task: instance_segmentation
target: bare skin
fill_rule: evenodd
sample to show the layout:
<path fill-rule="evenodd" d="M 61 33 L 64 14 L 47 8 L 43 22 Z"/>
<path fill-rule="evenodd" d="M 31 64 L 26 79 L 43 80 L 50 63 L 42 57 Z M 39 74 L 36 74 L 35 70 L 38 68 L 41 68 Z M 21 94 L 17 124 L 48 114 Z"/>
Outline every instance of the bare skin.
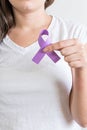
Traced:
<path fill-rule="evenodd" d="M 11 4 L 13 5 L 13 9 L 16 21 L 16 26 L 10 29 L 8 33 L 9 36 L 14 42 L 23 47 L 26 47 L 30 45 L 34 42 L 37 41 L 40 31 L 44 28 L 47 29 L 49 26 L 51 22 L 52 18 L 52 16 L 50 16 L 45 12 L 44 7 L 44 1 L 42 0 L 38 0 L 36 4 L 35 0 L 31 1 L 25 2 L 27 0 L 23 0 L 24 2 L 20 4 L 20 0 L 16 1 L 18 0 L 10 0 Z M 23 9 L 24 7 L 24 11 Z"/>
<path fill-rule="evenodd" d="M 52 44 L 47 47 L 42 51 L 46 52 L 53 51 L 53 50 L 57 50 L 61 52 L 65 59 L 65 61 L 67 61 L 72 70 L 72 75 L 73 79 L 72 84 L 72 90 L 70 96 L 70 108 L 72 115 L 73 119 L 77 121 L 80 125 L 84 127 L 87 126 L 87 45 L 83 45 L 81 42 L 76 39 L 67 39 L 67 40 Z M 20 0 L 9 0 L 9 1 L 12 5 L 16 21 L 16 26 L 10 30 L 8 34 L 11 39 L 16 43 L 21 46 L 24 47 L 31 45 L 32 43 L 38 39 L 39 32 L 44 28 L 48 28 L 49 25 L 52 19 L 51 16 L 47 15 L 47 14 L 44 9 L 44 0 L 23 0 L 20 4 Z"/>

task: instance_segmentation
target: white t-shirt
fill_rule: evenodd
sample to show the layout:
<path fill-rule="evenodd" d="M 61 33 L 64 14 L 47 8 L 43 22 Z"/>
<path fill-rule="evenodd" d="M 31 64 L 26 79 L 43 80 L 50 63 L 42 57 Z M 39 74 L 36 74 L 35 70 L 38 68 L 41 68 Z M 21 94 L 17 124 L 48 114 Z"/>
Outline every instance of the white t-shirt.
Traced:
<path fill-rule="evenodd" d="M 72 79 L 71 70 L 67 63 L 64 61 L 64 57 L 61 55 L 59 51 L 57 51 L 57 53 L 61 58 L 57 63 L 53 63 L 53 62 L 46 54 L 44 57 L 38 65 L 33 62 L 32 59 L 33 57 L 39 49 L 39 46 L 37 41 L 31 45 L 25 48 L 18 45 L 11 40 L 8 35 L 7 35 L 0 44 L 0 130 L 80 130 L 81 128 L 72 118 L 69 108 L 69 94 L 71 89 L 72 83 Z M 78 24 L 74 24 L 70 21 L 59 18 L 53 16 L 52 22 L 48 28 L 50 38 L 51 38 L 52 43 L 54 43 L 62 40 L 74 38 L 79 38 L 80 40 L 83 44 L 87 42 L 87 29 L 85 26 Z"/>

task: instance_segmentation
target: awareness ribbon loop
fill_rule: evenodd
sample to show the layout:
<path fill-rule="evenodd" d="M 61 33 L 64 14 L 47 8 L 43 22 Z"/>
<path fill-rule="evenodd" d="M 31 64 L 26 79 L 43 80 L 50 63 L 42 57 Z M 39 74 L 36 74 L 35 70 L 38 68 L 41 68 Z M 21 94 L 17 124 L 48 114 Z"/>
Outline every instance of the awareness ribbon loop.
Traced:
<path fill-rule="evenodd" d="M 47 46 L 50 45 L 51 42 L 50 41 L 49 34 L 47 30 L 42 30 L 39 36 L 38 41 L 40 48 L 39 50 L 33 58 L 32 61 L 33 61 L 37 64 L 40 62 L 45 55 L 46 54 L 50 57 L 53 62 L 56 63 L 60 58 L 54 51 L 45 53 L 44 51 L 43 53 L 43 49 Z M 42 37 L 43 35 L 47 35 L 48 36 L 46 40 L 46 42 Z"/>

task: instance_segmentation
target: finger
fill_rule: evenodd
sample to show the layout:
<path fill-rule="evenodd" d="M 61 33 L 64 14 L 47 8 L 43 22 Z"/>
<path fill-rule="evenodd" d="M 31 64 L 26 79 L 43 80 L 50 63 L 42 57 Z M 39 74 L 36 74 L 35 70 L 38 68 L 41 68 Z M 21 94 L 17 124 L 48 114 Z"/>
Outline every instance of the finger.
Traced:
<path fill-rule="evenodd" d="M 72 46 L 61 49 L 60 51 L 63 56 L 67 56 L 78 52 L 81 52 L 81 48 L 79 44 L 78 46 Z"/>
<path fill-rule="evenodd" d="M 44 48 L 43 50 L 44 52 L 56 50 L 61 50 L 63 48 L 70 46 L 75 45 L 75 44 L 77 40 L 75 39 L 69 39 L 71 40 L 66 40 L 58 42 L 54 44 L 51 44 Z"/>
<path fill-rule="evenodd" d="M 79 68 L 83 66 L 83 63 L 79 60 L 77 61 L 73 61 L 69 63 L 69 66 L 72 68 Z"/>
<path fill-rule="evenodd" d="M 70 63 L 71 62 L 81 60 L 82 58 L 80 53 L 74 53 L 76 54 L 69 55 L 64 58 L 66 62 Z"/>

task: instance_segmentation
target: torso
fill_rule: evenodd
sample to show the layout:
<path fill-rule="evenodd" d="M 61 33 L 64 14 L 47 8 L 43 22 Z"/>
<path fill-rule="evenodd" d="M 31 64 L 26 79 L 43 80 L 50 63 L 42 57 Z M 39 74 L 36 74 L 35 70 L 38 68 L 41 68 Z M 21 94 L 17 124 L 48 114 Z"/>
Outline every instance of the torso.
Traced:
<path fill-rule="evenodd" d="M 32 59 L 40 48 L 37 41 L 25 48 L 14 42 L 8 37 L 6 36 L 3 40 L 0 45 L 0 129 L 3 130 L 37 130 L 79 130 L 81 129 L 79 125 L 74 121 L 73 121 L 69 108 L 69 96 L 72 84 L 72 79 L 71 70 L 67 63 L 64 60 L 64 58 L 59 51 L 55 52 L 60 56 L 61 59 L 55 64 L 46 54 L 38 65 L 33 62 Z M 80 36 L 81 41 L 87 41 L 87 33 L 84 32 L 82 27 L 77 28 L 77 26 L 72 25 L 70 22 L 68 23 L 62 19 L 54 17 L 48 29 L 49 35 L 51 39 L 52 43 L 59 42 L 57 41 L 73 38 L 79 37 Z M 83 33 L 86 38 L 86 40 L 83 36 Z M 30 43 L 34 40 L 30 40 L 32 41 L 28 43 Z M 19 39 L 18 42 L 19 44 Z"/>

